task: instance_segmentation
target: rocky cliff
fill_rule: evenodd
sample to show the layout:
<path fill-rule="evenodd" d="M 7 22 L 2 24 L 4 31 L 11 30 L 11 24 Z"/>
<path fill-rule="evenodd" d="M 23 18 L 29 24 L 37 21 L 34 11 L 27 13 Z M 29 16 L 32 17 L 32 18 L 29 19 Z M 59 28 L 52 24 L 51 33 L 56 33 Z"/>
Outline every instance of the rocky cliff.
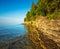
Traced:
<path fill-rule="evenodd" d="M 60 49 L 60 20 L 50 20 L 46 17 L 41 17 L 41 16 L 37 18 L 36 21 L 25 22 L 25 24 L 27 28 L 29 33 L 28 34 L 29 36 L 28 37 L 30 40 L 33 46 L 33 49 Z"/>

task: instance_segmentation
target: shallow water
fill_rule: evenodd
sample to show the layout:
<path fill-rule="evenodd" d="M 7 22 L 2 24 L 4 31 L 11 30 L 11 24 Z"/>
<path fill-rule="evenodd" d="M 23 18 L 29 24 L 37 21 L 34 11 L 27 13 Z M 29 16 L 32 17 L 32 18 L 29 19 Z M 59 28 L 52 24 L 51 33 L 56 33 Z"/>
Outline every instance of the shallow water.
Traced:
<path fill-rule="evenodd" d="M 17 36 L 21 36 L 25 34 L 26 34 L 27 30 L 26 32 L 26 29 L 24 25 L 0 25 L 0 42 L 8 41 L 17 37 Z"/>

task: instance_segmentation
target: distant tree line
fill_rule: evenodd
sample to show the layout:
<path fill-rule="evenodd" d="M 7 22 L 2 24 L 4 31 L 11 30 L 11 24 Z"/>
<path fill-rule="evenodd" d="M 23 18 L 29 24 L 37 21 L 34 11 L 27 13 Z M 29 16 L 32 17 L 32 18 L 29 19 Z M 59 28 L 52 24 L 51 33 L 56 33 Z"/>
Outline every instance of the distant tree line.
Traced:
<path fill-rule="evenodd" d="M 36 17 L 41 16 L 46 16 L 50 19 L 59 19 L 60 17 L 60 0 L 37 0 L 39 1 L 35 4 L 33 1 L 32 4 L 30 11 L 27 12 L 26 17 L 24 20 L 27 21 L 35 20 Z"/>

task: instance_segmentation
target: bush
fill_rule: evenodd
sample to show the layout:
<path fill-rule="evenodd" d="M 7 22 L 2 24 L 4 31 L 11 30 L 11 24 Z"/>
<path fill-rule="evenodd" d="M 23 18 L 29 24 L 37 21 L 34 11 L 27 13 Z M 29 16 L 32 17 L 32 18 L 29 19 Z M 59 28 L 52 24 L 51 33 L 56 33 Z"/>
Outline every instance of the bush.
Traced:
<path fill-rule="evenodd" d="M 54 12 L 53 14 L 49 14 L 48 17 L 50 20 L 53 19 L 55 20 L 60 19 L 60 12 Z"/>

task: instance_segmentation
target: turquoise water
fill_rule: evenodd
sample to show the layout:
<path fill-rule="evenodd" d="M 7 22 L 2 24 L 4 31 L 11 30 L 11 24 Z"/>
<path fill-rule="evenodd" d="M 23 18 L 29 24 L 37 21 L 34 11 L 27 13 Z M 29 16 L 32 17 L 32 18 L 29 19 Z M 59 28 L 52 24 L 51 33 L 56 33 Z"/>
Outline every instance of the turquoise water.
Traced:
<path fill-rule="evenodd" d="M 18 36 L 22 36 L 22 35 L 26 34 L 27 30 L 26 32 L 26 29 L 24 25 L 0 25 L 0 42 L 5 41 L 6 41 L 16 38 Z"/>

